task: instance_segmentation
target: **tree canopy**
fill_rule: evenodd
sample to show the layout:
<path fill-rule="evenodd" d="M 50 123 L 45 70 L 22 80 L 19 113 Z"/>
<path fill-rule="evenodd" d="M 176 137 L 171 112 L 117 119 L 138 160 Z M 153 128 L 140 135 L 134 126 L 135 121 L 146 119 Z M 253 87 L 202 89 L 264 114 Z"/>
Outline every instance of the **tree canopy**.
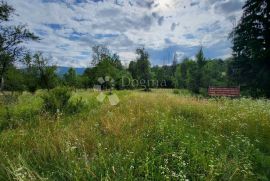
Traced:
<path fill-rule="evenodd" d="M 258 96 L 262 94 L 270 98 L 270 59 L 269 61 L 270 53 L 270 2 L 267 0 L 247 0 L 243 8 L 244 12 L 240 21 L 233 31 L 230 36 L 232 39 L 233 44 L 234 66 L 235 72 L 234 77 L 242 87 L 249 90 L 253 96 Z"/>
<path fill-rule="evenodd" d="M 12 66 L 15 61 L 20 60 L 20 59 L 25 52 L 25 47 L 21 45 L 23 42 L 31 40 L 37 40 L 38 38 L 23 25 L 12 26 L 4 25 L 3 22 L 5 21 L 9 21 L 11 16 L 14 11 L 13 7 L 12 7 L 5 2 L 2 1 L 0 4 L 0 78 L 1 84 L 0 89 L 3 90 L 4 86 L 4 79 L 9 68 L 10 67 Z"/>

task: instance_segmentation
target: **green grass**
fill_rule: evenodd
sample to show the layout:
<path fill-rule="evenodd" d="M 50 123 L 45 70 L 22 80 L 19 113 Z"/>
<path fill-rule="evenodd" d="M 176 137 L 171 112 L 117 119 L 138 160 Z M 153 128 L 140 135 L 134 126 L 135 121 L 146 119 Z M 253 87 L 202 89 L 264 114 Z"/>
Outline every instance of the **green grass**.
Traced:
<path fill-rule="evenodd" d="M 55 116 L 48 114 L 42 110 L 42 90 L 34 95 L 27 93 L 20 95 L 16 103 L 8 105 L 9 115 L 7 116 L 6 105 L 0 103 L 0 180 L 150 180 L 270 180 L 270 102 L 266 100 L 236 99 L 209 99 L 195 98 L 185 92 L 174 92 L 170 90 L 155 90 L 151 92 L 133 91 L 116 91 L 120 99 L 120 103 L 116 106 L 110 106 L 108 100 L 100 104 L 96 99 L 97 93 L 90 90 L 74 92 L 70 101 L 75 101 L 82 97 L 84 106 L 80 112 L 75 114 L 60 113 Z"/>

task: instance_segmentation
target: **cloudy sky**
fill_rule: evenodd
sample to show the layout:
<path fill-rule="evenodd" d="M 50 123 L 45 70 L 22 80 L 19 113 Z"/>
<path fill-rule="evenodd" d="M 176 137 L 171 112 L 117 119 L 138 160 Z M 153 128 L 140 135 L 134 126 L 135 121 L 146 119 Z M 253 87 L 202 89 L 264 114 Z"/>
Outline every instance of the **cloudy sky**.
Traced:
<path fill-rule="evenodd" d="M 151 58 L 151 64 L 158 65 L 171 63 L 173 54 L 176 53 L 180 59 L 183 57 L 193 57 L 202 44 L 207 58 L 225 58 L 231 55 L 231 44 L 228 38 L 228 34 L 232 30 L 233 24 L 239 20 L 242 12 L 241 8 L 244 0 L 7 0 L 16 10 L 16 16 L 13 17 L 13 23 L 17 23 L 27 24 L 30 29 L 43 39 L 38 42 L 28 44 L 29 48 L 34 51 L 41 51 L 51 58 L 51 63 L 61 66 L 86 67 L 90 64 L 91 56 L 91 46 L 98 44 L 106 45 L 111 51 L 119 54 L 124 64 L 135 58 L 135 48 L 144 46 L 149 51 Z"/>

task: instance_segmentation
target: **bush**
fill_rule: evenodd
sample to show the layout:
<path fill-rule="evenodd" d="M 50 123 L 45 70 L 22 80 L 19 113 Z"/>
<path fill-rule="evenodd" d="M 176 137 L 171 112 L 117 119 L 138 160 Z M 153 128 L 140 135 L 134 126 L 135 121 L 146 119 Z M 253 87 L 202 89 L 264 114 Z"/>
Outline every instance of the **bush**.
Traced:
<path fill-rule="evenodd" d="M 45 111 L 49 112 L 54 114 L 58 112 L 62 112 L 65 111 L 68 106 L 68 103 L 70 98 L 72 94 L 70 89 L 65 87 L 58 87 L 51 90 L 42 96 L 42 98 L 44 102 L 43 107 Z"/>
<path fill-rule="evenodd" d="M 67 111 L 70 113 L 77 113 L 82 111 L 85 107 L 85 103 L 82 98 L 81 96 L 80 98 L 78 98 L 74 100 L 69 100 L 67 107 Z"/>

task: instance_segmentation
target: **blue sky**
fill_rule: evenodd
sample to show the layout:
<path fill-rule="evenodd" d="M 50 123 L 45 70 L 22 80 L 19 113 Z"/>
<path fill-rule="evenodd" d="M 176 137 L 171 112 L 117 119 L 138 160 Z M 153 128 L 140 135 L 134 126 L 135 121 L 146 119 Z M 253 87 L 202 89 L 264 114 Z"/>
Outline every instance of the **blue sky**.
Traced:
<path fill-rule="evenodd" d="M 8 1 L 16 10 L 16 15 L 12 18 L 15 24 L 19 23 L 28 25 L 29 29 L 42 38 L 39 42 L 30 43 L 27 45 L 31 50 L 44 52 L 46 56 L 50 57 L 51 63 L 61 66 L 86 67 L 90 65 L 91 57 L 91 47 L 95 45 L 105 45 L 114 53 L 118 53 L 122 59 L 123 63 L 127 65 L 130 61 L 136 59 L 135 48 L 144 46 L 149 52 L 152 65 L 159 65 L 171 63 L 173 54 L 177 54 L 180 62 L 183 57 L 191 57 L 192 59 L 202 44 L 207 58 L 225 58 L 231 56 L 231 44 L 228 39 L 228 35 L 237 21 L 241 17 L 244 0 L 10 0 Z"/>

